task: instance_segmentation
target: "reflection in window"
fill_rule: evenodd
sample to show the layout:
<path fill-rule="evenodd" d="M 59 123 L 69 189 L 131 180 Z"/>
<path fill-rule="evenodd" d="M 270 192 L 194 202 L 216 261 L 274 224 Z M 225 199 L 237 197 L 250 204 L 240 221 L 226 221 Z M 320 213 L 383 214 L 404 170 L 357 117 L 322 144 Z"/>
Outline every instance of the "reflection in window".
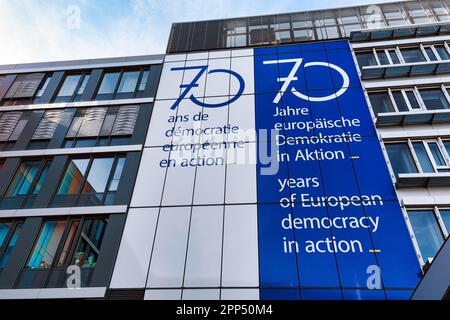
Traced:
<path fill-rule="evenodd" d="M 52 264 L 56 254 L 58 246 L 63 235 L 64 230 L 67 222 L 65 221 L 47 221 L 41 230 L 39 237 L 34 247 L 30 258 L 27 264 L 27 267 L 33 269 L 38 269 L 49 268 Z"/>
<path fill-rule="evenodd" d="M 447 233 L 450 233 L 450 210 L 440 210 L 440 213 L 445 226 L 447 230 Z"/>
<path fill-rule="evenodd" d="M 111 169 L 113 164 L 114 158 L 98 158 L 93 160 L 90 170 L 83 188 L 82 193 L 86 193 L 103 194 L 105 190 Z"/>
<path fill-rule="evenodd" d="M 379 113 L 394 112 L 394 108 L 392 104 L 388 93 L 386 92 L 380 92 L 378 93 L 371 93 L 369 96 L 372 108 L 377 116 Z"/>
<path fill-rule="evenodd" d="M 36 161 L 26 161 L 22 162 L 12 180 L 5 195 L 6 197 L 10 197 L 23 196 L 31 194 L 38 195 L 47 176 L 50 165 L 50 161 L 44 160 L 44 162 L 38 160 Z"/>
<path fill-rule="evenodd" d="M 12 223 L 6 224 L 8 223 L 0 223 L 0 269 L 3 269 L 6 265 L 15 246 L 23 228 L 23 223 L 12 224 Z M 7 226 L 5 225 L 9 225 L 9 227 L 5 228 L 2 226 Z"/>
<path fill-rule="evenodd" d="M 74 254 L 72 258 L 71 265 L 76 265 L 82 268 L 95 268 L 100 250 L 101 245 L 106 225 L 106 219 L 89 219 L 85 221 L 85 222 Z"/>
<path fill-rule="evenodd" d="M 422 52 L 420 48 L 411 48 L 407 49 L 401 49 L 402 56 L 406 63 L 411 63 L 424 62 L 426 61 L 425 57 Z"/>
<path fill-rule="evenodd" d="M 448 109 L 449 105 L 447 100 L 444 94 L 441 89 L 420 89 L 419 91 L 423 101 L 427 109 L 429 110 Z"/>
<path fill-rule="evenodd" d="M 437 252 L 440 248 L 444 240 L 433 211 L 411 211 L 408 213 L 415 236 L 421 252 L 422 256 L 425 260 L 429 258 L 433 258 Z"/>
<path fill-rule="evenodd" d="M 416 167 L 412 156 L 408 146 L 406 143 L 393 143 L 391 144 L 386 144 L 386 148 L 391 164 L 393 170 L 396 175 L 400 173 L 416 173 L 418 172 Z"/>
<path fill-rule="evenodd" d="M 81 184 L 83 183 L 84 177 L 89 163 L 89 159 L 72 159 L 69 164 L 64 175 L 59 188 L 57 194 L 64 195 L 77 194 L 81 188 Z"/>
<path fill-rule="evenodd" d="M 105 74 L 102 81 L 102 82 L 98 91 L 98 94 L 113 94 L 115 91 L 118 79 L 119 79 L 120 73 L 121 72 L 110 72 Z"/>
<path fill-rule="evenodd" d="M 357 54 L 357 60 L 360 67 L 367 66 L 372 66 L 377 65 L 377 62 L 373 53 L 371 52 L 364 52 L 366 53 L 361 53 Z"/>
<path fill-rule="evenodd" d="M 121 79 L 118 90 L 118 93 L 132 93 L 135 91 L 137 84 L 140 72 L 138 71 L 132 71 L 128 72 L 124 72 Z"/>
<path fill-rule="evenodd" d="M 414 144 L 413 142 L 413 147 L 418 159 L 423 172 L 427 173 L 434 172 L 435 172 L 434 168 L 428 155 L 425 148 L 424 144 L 421 142 L 415 142 Z"/>
<path fill-rule="evenodd" d="M 67 75 L 60 90 L 59 91 L 57 97 L 72 97 L 75 92 L 76 89 L 81 77 L 81 75 Z"/>

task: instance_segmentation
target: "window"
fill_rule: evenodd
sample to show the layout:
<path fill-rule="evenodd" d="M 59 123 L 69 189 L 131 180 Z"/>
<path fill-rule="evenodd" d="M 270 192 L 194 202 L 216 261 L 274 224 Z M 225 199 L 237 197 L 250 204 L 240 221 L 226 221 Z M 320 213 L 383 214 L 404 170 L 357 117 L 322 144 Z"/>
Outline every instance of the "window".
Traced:
<path fill-rule="evenodd" d="M 121 155 L 113 157 L 102 157 L 82 159 L 73 159 L 69 162 L 59 186 L 53 202 L 55 206 L 68 206 L 77 203 L 80 205 L 91 205 L 112 204 L 115 196 L 122 173 L 126 157 Z"/>
<path fill-rule="evenodd" d="M 429 110 L 448 109 L 449 105 L 449 104 L 442 90 L 440 89 L 419 89 L 420 94 L 423 101 L 427 109 Z"/>
<path fill-rule="evenodd" d="M 129 139 L 133 135 L 135 127 L 139 114 L 140 106 L 132 105 L 117 107 L 102 107 L 78 109 L 66 135 L 66 139 L 63 148 L 82 147 L 87 147 L 113 145 L 120 145 L 129 143 Z"/>
<path fill-rule="evenodd" d="M 374 52 L 365 52 L 363 53 L 358 53 L 357 56 L 357 60 L 360 67 L 368 66 L 372 66 L 377 65 L 377 62 L 373 53 Z"/>
<path fill-rule="evenodd" d="M 376 93 L 370 93 L 369 96 L 371 105 L 376 115 L 380 114 L 378 113 L 394 112 L 394 108 L 391 102 L 391 100 L 388 93 L 386 92 L 378 92 Z"/>
<path fill-rule="evenodd" d="M 50 82 L 52 78 L 52 75 L 46 75 L 39 88 L 35 96 L 35 102 L 39 102 L 37 100 L 42 97 Z"/>
<path fill-rule="evenodd" d="M 81 284 L 83 288 L 89 286 L 91 277 L 96 266 L 107 224 L 107 217 L 72 217 L 63 219 L 46 221 L 43 225 L 18 282 L 18 288 L 59 287 L 64 287 L 66 284 L 66 268 L 71 265 L 78 265 L 81 269 Z"/>
<path fill-rule="evenodd" d="M 408 213 L 409 217 L 414 233 L 416 240 L 421 252 L 423 259 L 433 258 L 441 246 L 444 241 L 444 239 L 433 211 L 431 210 L 426 210 L 422 211 L 409 211 Z"/>
<path fill-rule="evenodd" d="M 407 143 L 394 143 L 390 144 L 386 144 L 386 148 L 391 164 L 393 170 L 396 175 L 400 173 L 417 173 L 417 167 L 416 167 L 410 150 Z"/>
<path fill-rule="evenodd" d="M 90 75 L 89 73 L 84 73 L 82 74 L 70 74 L 66 75 L 62 85 L 60 88 L 58 93 L 54 101 L 57 102 L 71 102 L 80 100 L 89 79 Z"/>
<path fill-rule="evenodd" d="M 104 75 L 96 97 L 97 100 L 116 99 L 139 97 L 143 94 L 147 85 L 149 74 L 149 67 L 144 67 L 136 70 L 130 70 L 107 72 Z"/>
<path fill-rule="evenodd" d="M 446 209 L 441 209 L 440 212 L 441 217 L 445 226 L 447 233 L 447 237 L 450 232 L 450 210 Z"/>
<path fill-rule="evenodd" d="M 12 105 L 29 104 L 33 102 L 33 99 L 41 86 L 41 83 L 45 82 L 44 78 L 46 77 L 46 73 L 34 73 L 30 74 L 18 74 L 15 80 L 6 93 L 3 99 L 3 105 Z"/>
<path fill-rule="evenodd" d="M 0 221 L 0 270 L 5 268 L 9 260 L 11 254 L 20 236 L 23 226 L 23 221 Z"/>
<path fill-rule="evenodd" d="M 435 49 L 438 54 L 439 58 L 442 60 L 450 60 L 450 56 L 448 51 L 445 46 L 441 45 L 443 46 L 435 46 Z"/>
<path fill-rule="evenodd" d="M 404 49 L 402 48 L 401 50 L 402 56 L 405 62 L 407 63 L 411 63 L 424 62 L 426 61 L 425 57 L 422 52 L 420 48 L 412 48 Z"/>

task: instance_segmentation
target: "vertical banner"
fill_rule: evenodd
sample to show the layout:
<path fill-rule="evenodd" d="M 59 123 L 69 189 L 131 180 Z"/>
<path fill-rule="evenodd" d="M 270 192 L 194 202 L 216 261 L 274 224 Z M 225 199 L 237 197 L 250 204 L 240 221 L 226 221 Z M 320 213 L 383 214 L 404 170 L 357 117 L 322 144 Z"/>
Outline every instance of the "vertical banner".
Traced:
<path fill-rule="evenodd" d="M 335 41 L 254 49 L 256 128 L 258 139 L 257 183 L 260 277 L 260 299 L 408 299 L 421 277 L 421 271 L 388 170 L 364 94 L 348 41 Z"/>

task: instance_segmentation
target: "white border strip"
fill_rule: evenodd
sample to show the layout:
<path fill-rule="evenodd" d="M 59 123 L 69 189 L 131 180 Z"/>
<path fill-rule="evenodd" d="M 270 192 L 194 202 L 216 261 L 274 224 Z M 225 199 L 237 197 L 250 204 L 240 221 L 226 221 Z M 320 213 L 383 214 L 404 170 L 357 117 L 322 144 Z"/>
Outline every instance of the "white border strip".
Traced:
<path fill-rule="evenodd" d="M 56 288 L 34 289 L 6 289 L 0 290 L 0 299 L 8 300 L 19 299 L 55 299 L 92 298 L 104 298 L 106 293 L 106 287 L 93 287 L 89 288 L 76 288 L 72 289 L 64 288 Z"/>
<path fill-rule="evenodd" d="M 25 209 L 20 209 L 0 210 L 0 218 L 23 217 L 32 217 L 57 216 L 61 216 L 88 215 L 111 214 L 121 214 L 126 213 L 127 209 L 127 205 L 118 205 L 114 206 L 100 206 L 78 207 L 45 208 Z"/>

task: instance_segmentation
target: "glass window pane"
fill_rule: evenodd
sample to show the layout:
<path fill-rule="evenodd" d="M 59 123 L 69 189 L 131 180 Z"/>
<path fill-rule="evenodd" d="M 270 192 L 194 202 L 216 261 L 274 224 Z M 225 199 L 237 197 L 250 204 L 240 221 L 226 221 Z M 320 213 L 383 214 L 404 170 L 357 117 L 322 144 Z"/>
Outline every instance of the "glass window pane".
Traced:
<path fill-rule="evenodd" d="M 3 269 L 6 265 L 9 260 L 9 258 L 16 244 L 22 230 L 23 226 L 23 224 L 18 224 L 15 229 L 13 234 L 4 252 L 0 253 L 0 269 Z"/>
<path fill-rule="evenodd" d="M 377 65 L 376 59 L 375 58 L 372 52 L 367 52 L 365 53 L 358 53 L 357 56 L 357 60 L 360 67 L 367 66 L 372 66 Z"/>
<path fill-rule="evenodd" d="M 86 74 L 84 77 L 82 82 L 80 86 L 77 91 L 77 95 L 81 95 L 83 94 L 88 82 L 90 78 L 90 74 Z"/>
<path fill-rule="evenodd" d="M 383 51 L 377 51 L 377 54 L 381 65 L 386 65 L 390 64 L 389 60 L 385 52 Z"/>
<path fill-rule="evenodd" d="M 114 159 L 115 158 L 96 158 L 93 162 L 88 175 L 85 185 L 84 185 L 82 193 L 103 193 L 105 190 Z"/>
<path fill-rule="evenodd" d="M 442 155 L 440 150 L 439 147 L 436 142 L 430 142 L 432 143 L 428 143 L 429 148 L 435 161 L 438 166 L 446 166 L 446 164 L 445 160 Z"/>
<path fill-rule="evenodd" d="M 75 194 L 79 192 L 87 168 L 89 163 L 89 159 L 75 159 L 70 162 L 67 168 L 57 193 L 61 195 Z"/>
<path fill-rule="evenodd" d="M 450 58 L 450 56 L 447 50 L 444 46 L 435 46 L 435 48 L 438 53 L 441 60 L 449 60 Z"/>
<path fill-rule="evenodd" d="M 406 63 L 411 63 L 422 62 L 426 61 L 426 60 L 420 48 L 412 48 L 408 49 L 401 49 L 401 52 L 404 59 Z"/>
<path fill-rule="evenodd" d="M 415 142 L 417 143 L 413 143 L 413 145 L 416 155 L 418 159 L 423 172 L 427 173 L 434 172 L 435 172 L 434 168 L 430 160 L 426 151 L 425 147 L 422 142 Z"/>
<path fill-rule="evenodd" d="M 394 109 L 392 104 L 388 93 L 386 92 L 382 92 L 378 93 L 370 93 L 369 96 L 372 107 L 376 115 L 380 113 L 390 112 L 394 112 Z"/>
<path fill-rule="evenodd" d="M 80 239 L 73 257 L 71 265 L 76 265 L 83 268 L 95 268 L 101 245 L 103 237 L 107 222 L 105 219 L 89 219 L 84 223 L 82 232 L 80 236 Z"/>
<path fill-rule="evenodd" d="M 450 210 L 440 210 L 440 213 L 443 221 L 446 227 L 448 233 L 450 233 Z"/>
<path fill-rule="evenodd" d="M 115 90 L 120 73 L 118 72 L 113 72 L 109 73 L 106 73 L 103 78 L 101 85 L 99 89 L 98 94 L 113 94 Z"/>
<path fill-rule="evenodd" d="M 400 62 L 397 54 L 395 50 L 389 50 L 388 52 L 393 64 L 399 64 Z"/>
<path fill-rule="evenodd" d="M 35 96 L 37 98 L 42 97 L 42 96 L 49 84 L 52 78 L 51 76 L 47 76 L 41 86 L 38 90 Z"/>
<path fill-rule="evenodd" d="M 405 111 L 409 111 L 407 104 L 401 91 L 393 91 L 392 94 L 394 98 L 397 108 L 400 112 Z"/>
<path fill-rule="evenodd" d="M 6 193 L 6 196 L 11 197 L 24 195 L 28 194 L 32 183 L 39 169 L 40 161 L 26 161 L 21 164 L 12 181 Z"/>
<path fill-rule="evenodd" d="M 417 241 L 422 255 L 425 260 L 429 258 L 433 258 L 441 246 L 443 242 L 443 237 L 439 227 L 433 211 L 412 211 L 408 213 L 414 232 Z"/>
<path fill-rule="evenodd" d="M 443 143 L 448 155 L 450 156 L 450 141 L 444 141 Z"/>
<path fill-rule="evenodd" d="M 45 223 L 40 233 L 38 240 L 35 245 L 30 258 L 28 262 L 27 267 L 33 269 L 49 268 L 52 264 L 55 257 L 56 252 L 64 231 L 67 221 L 50 221 Z"/>
<path fill-rule="evenodd" d="M 438 60 L 433 51 L 430 47 L 426 47 L 425 50 L 429 59 L 431 60 L 429 61 L 436 61 Z"/>
<path fill-rule="evenodd" d="M 34 195 L 35 195 L 39 194 L 43 184 L 44 184 L 45 181 L 49 171 L 51 162 L 49 161 L 47 161 L 40 175 L 39 179 L 36 184 L 32 193 Z"/>
<path fill-rule="evenodd" d="M 427 109 L 429 110 L 448 109 L 449 105 L 447 100 L 444 94 L 441 89 L 421 89 L 419 91 L 423 101 Z"/>
<path fill-rule="evenodd" d="M 138 91 L 144 91 L 147 85 L 147 83 L 149 75 L 149 70 L 145 70 L 142 75 L 142 77 L 139 86 Z"/>
<path fill-rule="evenodd" d="M 9 232 L 11 227 L 12 227 L 12 223 L 0 223 L 0 247 L 2 246 Z"/>
<path fill-rule="evenodd" d="M 420 109 L 420 106 L 415 95 L 413 91 L 406 91 L 406 95 L 408 99 L 412 109 Z"/>
<path fill-rule="evenodd" d="M 69 255 L 70 251 L 73 247 L 75 240 L 75 239 L 77 232 L 78 227 L 81 221 L 77 220 L 71 223 L 69 231 L 66 238 L 65 243 L 61 252 L 60 256 L 58 260 L 58 266 L 64 265 L 66 261 L 67 256 Z"/>
<path fill-rule="evenodd" d="M 109 191 L 117 191 L 120 180 L 122 173 L 125 161 L 125 157 L 122 157 L 118 159 L 114 174 L 109 187 Z"/>
<path fill-rule="evenodd" d="M 119 93 L 132 93 L 135 91 L 137 83 L 140 73 L 139 71 L 134 71 L 130 72 L 124 72 L 119 85 L 118 92 Z"/>
<path fill-rule="evenodd" d="M 406 143 L 396 143 L 394 144 L 386 144 L 386 148 L 391 164 L 393 170 L 395 174 L 404 173 L 416 173 L 418 172 L 408 146 Z"/>
<path fill-rule="evenodd" d="M 60 97 L 70 97 L 74 94 L 79 81 L 81 77 L 81 75 L 67 75 L 65 79 L 63 84 L 57 96 Z"/>

